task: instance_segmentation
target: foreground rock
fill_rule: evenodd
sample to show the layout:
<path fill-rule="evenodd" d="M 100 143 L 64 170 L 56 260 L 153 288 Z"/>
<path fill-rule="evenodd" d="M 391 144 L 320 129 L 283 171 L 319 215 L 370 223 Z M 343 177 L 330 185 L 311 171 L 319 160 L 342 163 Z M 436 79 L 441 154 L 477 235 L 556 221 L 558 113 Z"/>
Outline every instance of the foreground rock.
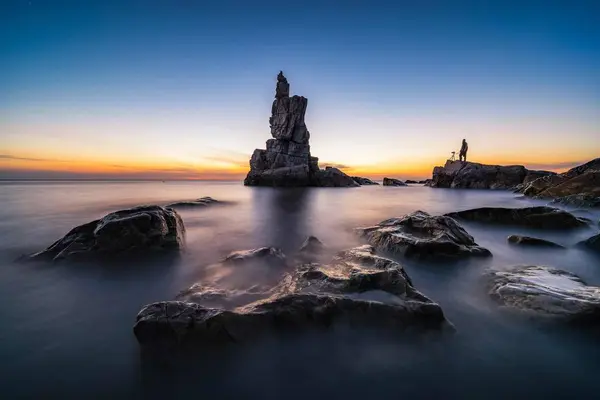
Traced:
<path fill-rule="evenodd" d="M 266 150 L 256 149 L 250 158 L 250 170 L 243 183 L 248 186 L 283 186 L 291 187 L 306 186 L 351 187 L 359 186 L 354 180 L 338 169 L 320 170 L 318 164 L 318 158 L 311 156 L 309 141 L 310 135 L 304 120 L 307 106 L 307 99 L 300 96 L 289 96 L 289 83 L 281 71 L 277 78 L 276 92 L 269 121 L 273 139 L 266 140 Z"/>
<path fill-rule="evenodd" d="M 532 315 L 561 321 L 574 322 L 588 322 L 596 324 L 600 322 L 600 287 L 588 286 L 577 276 L 568 272 L 542 266 L 520 266 L 511 271 L 497 271 L 489 274 L 489 293 L 491 297 L 506 307 Z"/>
<path fill-rule="evenodd" d="M 397 179 L 384 177 L 383 182 L 383 186 L 408 186 L 407 184 L 402 181 Z"/>
<path fill-rule="evenodd" d="M 538 247 L 559 248 L 564 248 L 563 246 L 547 240 L 527 236 L 515 235 L 510 235 L 507 239 L 508 243 L 532 247 Z"/>
<path fill-rule="evenodd" d="M 379 183 L 371 180 L 368 178 L 367 178 L 355 176 L 351 178 L 361 186 L 364 185 L 379 185 Z"/>
<path fill-rule="evenodd" d="M 587 219 L 579 218 L 565 211 L 550 207 L 542 206 L 538 207 L 512 208 L 490 207 L 479 208 L 445 214 L 448 216 L 457 219 L 482 223 L 519 226 L 538 229 L 573 229 L 587 226 Z"/>
<path fill-rule="evenodd" d="M 127 255 L 178 250 L 184 246 L 184 238 L 185 230 L 182 219 L 174 210 L 157 206 L 142 206 L 119 211 L 107 215 L 102 218 L 74 228 L 62 238 L 46 249 L 29 257 L 36 260 L 54 260 L 92 258 L 113 258 Z"/>
<path fill-rule="evenodd" d="M 216 204 L 222 203 L 210 197 L 203 197 L 196 200 L 178 202 L 172 203 L 165 207 L 172 208 L 176 208 L 197 207 L 203 207 Z"/>
<path fill-rule="evenodd" d="M 383 221 L 375 226 L 357 229 L 358 233 L 376 248 L 394 253 L 402 254 L 407 257 L 432 258 L 461 258 L 473 256 L 491 256 L 490 251 L 478 245 L 474 240 L 454 219 L 444 216 L 433 216 L 421 211 L 416 212 L 397 218 L 393 218 Z"/>
<path fill-rule="evenodd" d="M 600 253 L 600 234 L 598 234 L 591 237 L 586 240 L 579 243 L 580 246 L 583 246 Z"/>
<path fill-rule="evenodd" d="M 393 261 L 377 256 L 372 246 L 362 246 L 338 254 L 329 264 L 304 264 L 288 275 L 273 289 L 270 297 L 231 309 L 207 307 L 198 303 L 179 301 L 168 301 L 155 303 L 145 306 L 137 315 L 134 333 L 140 344 L 147 346 L 198 343 L 231 342 L 245 342 L 269 333 L 285 331 L 297 334 L 311 328 L 325 328 L 337 323 L 348 323 L 355 326 L 386 328 L 398 332 L 452 329 L 439 306 L 415 289 L 402 267 Z"/>
<path fill-rule="evenodd" d="M 556 175 L 539 178 L 521 186 L 518 191 L 524 195 L 540 199 L 553 199 L 554 204 L 555 203 L 579 207 L 600 207 L 600 157 L 589 162 L 576 167 L 564 173 Z"/>

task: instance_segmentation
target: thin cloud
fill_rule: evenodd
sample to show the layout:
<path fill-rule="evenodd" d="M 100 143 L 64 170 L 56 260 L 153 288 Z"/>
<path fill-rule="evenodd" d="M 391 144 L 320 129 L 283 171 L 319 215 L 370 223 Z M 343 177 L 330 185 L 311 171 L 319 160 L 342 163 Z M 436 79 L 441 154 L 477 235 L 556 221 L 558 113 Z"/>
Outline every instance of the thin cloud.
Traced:
<path fill-rule="evenodd" d="M 16 156 L 5 154 L 0 154 L 0 159 L 19 160 L 24 161 L 45 162 L 68 162 L 70 161 L 55 159 L 37 158 Z"/>
<path fill-rule="evenodd" d="M 336 163 L 323 163 L 323 166 L 326 167 L 330 167 L 337 168 L 341 170 L 344 169 L 348 169 L 353 168 L 344 164 Z"/>

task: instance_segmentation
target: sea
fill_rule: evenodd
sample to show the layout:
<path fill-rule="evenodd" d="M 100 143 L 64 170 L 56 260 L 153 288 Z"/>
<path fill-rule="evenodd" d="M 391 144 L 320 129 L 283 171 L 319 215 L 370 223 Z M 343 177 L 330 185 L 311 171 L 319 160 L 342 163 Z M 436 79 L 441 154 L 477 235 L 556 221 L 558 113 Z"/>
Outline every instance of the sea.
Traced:
<path fill-rule="evenodd" d="M 329 188 L 282 189 L 245 187 L 239 182 L 127 182 L 123 181 L 65 182 L 0 182 L 0 395 L 2 399 L 56 398 L 60 399 L 199 398 L 228 399 L 574 399 L 597 398 L 600 388 L 600 336 L 596 330 L 545 324 L 503 310 L 488 297 L 484 278 L 487 271 L 523 265 L 547 265 L 575 273 L 589 284 L 600 285 L 600 257 L 574 244 L 598 232 L 600 212 L 581 209 L 569 210 L 593 221 L 589 228 L 573 232 L 531 231 L 517 227 L 493 227 L 470 223 L 462 223 L 478 244 L 491 250 L 493 258 L 450 263 L 432 263 L 396 258 L 405 268 L 417 289 L 438 303 L 458 331 L 453 335 L 410 339 L 397 334 L 339 327 L 330 330 L 273 337 L 249 343 L 210 348 L 188 357 L 149 358 L 140 348 L 132 331 L 138 311 L 147 303 L 171 299 L 197 281 L 210 285 L 217 281 L 210 267 L 232 251 L 275 245 L 289 255 L 297 250 L 307 236 L 314 235 L 336 252 L 362 243 L 352 230 L 418 210 L 435 214 L 486 206 L 517 207 L 545 204 L 505 191 L 434 189 L 418 185 L 403 187 L 365 186 L 351 189 Z M 25 264 L 14 261 L 21 256 L 44 249 L 74 227 L 117 210 L 144 204 L 165 204 L 211 196 L 223 204 L 180 210 L 186 229 L 186 248 L 177 260 L 143 261 L 122 265 Z M 568 247 L 564 249 L 532 249 L 507 244 L 509 234 L 526 234 L 551 240 Z M 264 283 L 265 274 L 238 269 L 229 277 L 228 284 L 243 289 Z"/>

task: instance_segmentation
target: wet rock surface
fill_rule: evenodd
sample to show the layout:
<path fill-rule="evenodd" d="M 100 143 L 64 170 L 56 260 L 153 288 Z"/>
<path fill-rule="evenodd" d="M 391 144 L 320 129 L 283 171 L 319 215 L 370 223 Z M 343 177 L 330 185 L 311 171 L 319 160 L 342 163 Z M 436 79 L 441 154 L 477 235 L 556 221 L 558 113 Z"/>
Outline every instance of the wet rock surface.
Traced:
<path fill-rule="evenodd" d="M 537 229 L 547 229 L 566 230 L 584 227 L 588 225 L 588 220 L 579 218 L 568 212 L 556 208 L 541 206 L 539 207 L 511 208 L 493 207 L 486 207 L 473 209 L 445 214 L 448 216 L 456 219 L 489 224 L 521 226 Z"/>
<path fill-rule="evenodd" d="M 512 244 L 525 246 L 530 247 L 537 247 L 558 248 L 564 248 L 564 247 L 554 242 L 543 239 L 533 237 L 518 235 L 510 235 L 507 239 L 508 242 Z"/>
<path fill-rule="evenodd" d="M 185 228 L 182 220 L 175 210 L 158 206 L 142 206 L 111 213 L 98 220 L 92 221 L 74 228 L 62 238 L 44 250 L 27 257 L 32 260 L 48 260 L 57 261 L 67 259 L 94 259 L 115 258 L 132 255 L 142 255 L 153 252 L 179 251 L 184 245 Z"/>
<path fill-rule="evenodd" d="M 385 177 L 383 180 L 383 186 L 408 186 L 407 184 L 402 181 L 398 179 L 390 178 Z"/>
<path fill-rule="evenodd" d="M 369 244 L 379 249 L 393 253 L 401 254 L 407 257 L 430 258 L 462 258 L 474 256 L 481 257 L 491 256 L 490 251 L 478 245 L 465 229 L 452 218 L 445 216 L 434 216 L 422 211 L 417 211 L 402 217 L 392 218 L 381 222 L 377 225 L 370 227 L 357 229 L 358 233 L 367 240 Z"/>
<path fill-rule="evenodd" d="M 560 321 L 582 322 L 598 324 L 600 320 L 600 288 L 586 285 L 578 276 L 568 272 L 544 266 L 519 266 L 510 271 L 495 271 L 488 274 L 489 295 L 495 300 L 507 308 L 520 311 L 530 315 Z"/>
<path fill-rule="evenodd" d="M 305 116 L 308 100 L 301 96 L 289 96 L 290 85 L 281 71 L 277 78 L 275 99 L 273 103 L 269 122 L 273 139 L 266 140 L 266 149 L 255 149 L 250 160 L 250 169 L 244 181 L 245 185 L 252 186 L 300 187 L 309 186 L 342 187 L 350 187 L 359 186 L 354 180 L 338 169 L 328 170 L 320 170 L 318 164 L 318 158 L 311 156 L 309 141 L 310 134 L 305 123 Z"/>
<path fill-rule="evenodd" d="M 292 273 L 286 275 L 270 292 L 268 297 L 232 309 L 208 307 L 200 303 L 210 295 L 206 289 L 201 289 L 205 296 L 195 298 L 199 302 L 185 301 L 166 301 L 146 305 L 137 316 L 133 332 L 141 345 L 170 345 L 188 343 L 245 342 L 265 334 L 284 331 L 297 334 L 307 329 L 326 328 L 336 323 L 347 323 L 351 325 L 369 327 L 379 327 L 399 332 L 454 330 L 446 319 L 440 306 L 416 290 L 402 267 L 396 262 L 376 255 L 373 247 L 366 245 L 338 253 L 328 264 L 311 263 L 299 265 Z M 218 297 L 225 295 L 218 291 L 211 294 Z"/>

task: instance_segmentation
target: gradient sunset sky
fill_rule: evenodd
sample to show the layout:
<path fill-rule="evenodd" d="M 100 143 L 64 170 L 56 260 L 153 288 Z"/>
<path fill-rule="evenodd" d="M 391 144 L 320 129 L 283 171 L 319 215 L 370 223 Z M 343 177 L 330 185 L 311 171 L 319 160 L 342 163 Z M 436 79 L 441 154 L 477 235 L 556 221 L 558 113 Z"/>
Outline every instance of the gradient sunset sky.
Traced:
<path fill-rule="evenodd" d="M 278 72 L 283 70 L 291 85 L 291 92 L 309 98 L 306 122 L 311 134 L 311 151 L 324 164 L 343 166 L 348 173 L 372 177 L 424 178 L 467 138 L 470 160 L 485 163 L 522 164 L 534 168 L 561 170 L 600 156 L 600 1 L 326 1 L 63 1 L 0 1 L 0 179 L 101 178 L 210 179 L 238 179 L 246 175 L 250 154 L 270 137 L 268 121 Z"/>

